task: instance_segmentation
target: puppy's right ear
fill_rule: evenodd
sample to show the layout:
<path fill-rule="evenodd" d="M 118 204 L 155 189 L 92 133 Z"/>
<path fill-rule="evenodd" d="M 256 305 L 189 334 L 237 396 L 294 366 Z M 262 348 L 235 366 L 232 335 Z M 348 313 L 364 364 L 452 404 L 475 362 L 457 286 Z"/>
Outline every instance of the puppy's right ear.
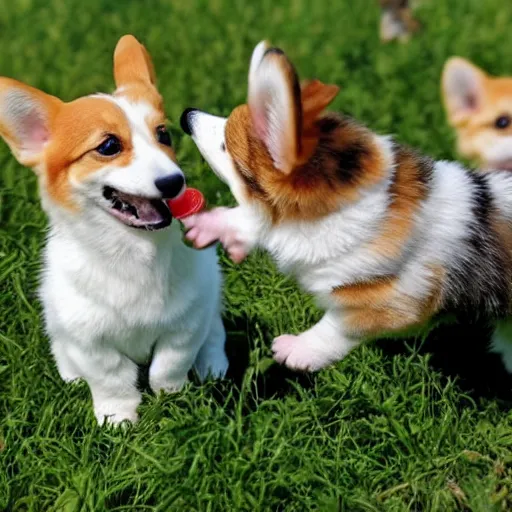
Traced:
<path fill-rule="evenodd" d="M 114 76 L 116 87 L 120 87 L 139 82 L 146 84 L 156 85 L 156 75 L 152 59 L 148 51 L 133 35 L 127 34 L 120 38 L 115 48 L 113 60 L 114 70 Z"/>
<path fill-rule="evenodd" d="M 467 60 L 460 57 L 451 57 L 445 64 L 442 76 L 442 94 L 445 108 L 449 122 L 453 127 L 470 116 L 475 114 L 481 107 L 485 99 L 485 83 L 488 75 L 482 70 Z"/>
<path fill-rule="evenodd" d="M 52 120 L 62 104 L 61 100 L 32 87 L 12 79 L 0 77 L 0 136 L 6 141 L 17 160 L 23 165 L 29 167 L 36 167 L 41 161 L 44 150 L 51 138 L 51 132 Z"/>

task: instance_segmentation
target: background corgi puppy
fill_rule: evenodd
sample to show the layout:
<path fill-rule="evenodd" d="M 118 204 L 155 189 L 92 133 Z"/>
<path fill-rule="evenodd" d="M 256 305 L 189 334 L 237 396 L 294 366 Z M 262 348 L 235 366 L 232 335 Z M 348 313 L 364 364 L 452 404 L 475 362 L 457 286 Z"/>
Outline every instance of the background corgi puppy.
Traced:
<path fill-rule="evenodd" d="M 162 99 L 155 86 L 155 73 L 147 50 L 133 37 L 128 35 L 119 39 L 114 56 L 114 73 L 117 90 L 112 94 L 95 94 L 67 103 L 10 78 L 0 78 L 0 132 L 21 164 L 32 167 L 38 176 L 41 200 L 50 223 L 40 293 L 48 335 L 60 375 L 66 381 L 84 378 L 91 389 L 96 419 L 116 424 L 124 420 L 136 421 L 141 394 L 137 387 L 137 364 L 150 362 L 149 381 L 153 390 L 175 391 L 181 389 L 193 364 L 201 376 L 224 376 L 228 363 L 224 350 L 225 332 L 221 317 L 221 279 L 215 249 L 199 252 L 184 245 L 179 225 L 173 219 L 164 199 L 177 197 L 185 188 L 184 176 L 177 164 L 167 128 Z"/>
<path fill-rule="evenodd" d="M 235 108 L 227 119 L 189 108 L 183 114 L 180 122 L 217 175 L 228 184 L 239 206 L 216 209 L 184 219 L 188 237 L 199 248 L 219 239 L 235 261 L 241 261 L 250 250 L 260 246 L 271 253 L 281 270 L 294 276 L 305 290 L 313 294 L 326 313 L 318 323 L 299 335 L 282 335 L 273 341 L 274 359 L 296 370 L 317 370 L 343 358 L 364 340 L 390 333 L 396 335 L 409 328 L 421 325 L 442 311 L 466 312 L 470 316 L 483 315 L 496 323 L 492 348 L 502 354 L 507 370 L 512 371 L 512 324 L 509 318 L 512 276 L 512 175 L 506 171 L 477 176 L 457 163 L 433 160 L 373 132 L 346 116 L 321 113 L 338 93 L 338 87 L 315 80 L 300 83 L 294 67 L 283 52 L 262 42 L 254 48 L 249 73 L 248 103 Z"/>
<path fill-rule="evenodd" d="M 475 161 L 484 171 L 497 168 L 512 170 L 512 78 L 496 77 L 490 75 L 467 60 L 460 57 L 451 57 L 445 64 L 442 76 L 442 97 L 449 124 L 455 129 L 457 138 L 457 150 L 461 156 Z"/>
<path fill-rule="evenodd" d="M 411 35 L 417 32 L 421 29 L 421 24 L 414 16 L 412 12 L 409 0 L 379 0 L 379 4 L 381 9 L 380 24 L 380 30 L 379 35 L 382 42 L 388 42 L 397 39 L 405 42 L 409 39 Z"/>

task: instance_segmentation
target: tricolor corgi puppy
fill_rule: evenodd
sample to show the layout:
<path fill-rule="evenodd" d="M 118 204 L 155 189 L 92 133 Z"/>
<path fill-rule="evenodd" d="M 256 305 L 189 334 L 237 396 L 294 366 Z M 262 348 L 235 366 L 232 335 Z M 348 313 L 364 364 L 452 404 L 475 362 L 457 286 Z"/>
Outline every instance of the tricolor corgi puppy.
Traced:
<path fill-rule="evenodd" d="M 344 115 L 321 113 L 338 93 L 338 87 L 315 80 L 300 83 L 294 67 L 283 52 L 262 42 L 254 49 L 249 72 L 248 103 L 235 108 L 227 119 L 189 108 L 181 116 L 181 124 L 217 175 L 228 184 L 239 205 L 234 208 L 219 208 L 184 219 L 188 238 L 201 248 L 219 239 L 234 260 L 239 262 L 255 247 L 265 248 L 274 257 L 280 269 L 296 278 L 305 291 L 312 293 L 326 313 L 318 323 L 299 335 L 285 334 L 274 340 L 272 348 L 276 360 L 293 369 L 316 371 L 339 360 L 365 340 L 389 333 L 398 335 L 431 320 L 437 314 L 453 310 L 487 316 L 494 324 L 493 349 L 501 353 L 508 370 L 512 372 L 512 323 L 510 319 L 512 272 L 512 174 L 498 171 L 487 175 L 474 174 L 457 163 L 434 161 L 387 137 L 378 135 Z"/>
<path fill-rule="evenodd" d="M 512 170 L 512 78 L 492 76 L 462 57 L 451 57 L 445 64 L 442 75 L 442 97 L 449 124 L 456 130 L 457 150 L 461 156 L 474 161 L 480 166 L 480 170 L 485 172 L 496 168 Z"/>
<path fill-rule="evenodd" d="M 0 133 L 20 163 L 33 169 L 38 177 L 42 205 L 49 219 L 49 228 L 40 293 L 47 330 L 59 373 L 66 382 L 84 378 L 90 387 L 97 421 L 117 424 L 124 420 L 136 421 L 141 394 L 137 387 L 138 363 L 150 363 L 149 382 L 152 390 L 173 392 L 181 389 L 193 364 L 201 377 L 224 375 L 228 364 L 224 350 L 225 332 L 221 316 L 221 276 L 214 247 L 204 252 L 185 246 L 178 222 L 174 222 L 164 199 L 176 197 L 184 191 L 185 179 L 177 164 L 166 122 L 162 99 L 156 88 L 154 70 L 148 51 L 133 37 L 127 34 L 118 41 L 114 56 L 115 93 L 89 95 L 68 103 L 10 78 L 0 78 Z"/>

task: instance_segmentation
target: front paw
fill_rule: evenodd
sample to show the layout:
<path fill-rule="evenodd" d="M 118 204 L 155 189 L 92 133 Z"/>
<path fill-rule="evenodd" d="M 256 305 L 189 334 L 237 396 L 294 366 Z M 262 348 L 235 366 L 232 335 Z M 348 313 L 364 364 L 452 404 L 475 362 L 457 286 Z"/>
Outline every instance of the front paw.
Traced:
<path fill-rule="evenodd" d="M 314 345 L 306 336 L 302 335 L 297 336 L 293 335 L 282 335 L 273 340 L 272 349 L 274 358 L 278 363 L 282 364 L 291 369 L 297 371 L 317 371 L 327 366 L 331 361 L 322 352 L 318 351 Z"/>
<path fill-rule="evenodd" d="M 189 381 L 186 375 L 182 377 L 174 378 L 169 378 L 158 376 L 158 377 L 150 375 L 150 386 L 152 390 L 155 394 L 159 394 L 161 392 L 173 394 L 179 392 L 185 385 Z"/>
<path fill-rule="evenodd" d="M 195 214 L 181 220 L 187 231 L 186 238 L 192 242 L 195 248 L 200 249 L 208 246 L 215 242 L 220 240 L 227 227 L 225 216 L 227 208 L 219 207 L 207 212 Z"/>
<path fill-rule="evenodd" d="M 135 424 L 138 420 L 137 408 L 139 404 L 139 400 L 115 400 L 104 400 L 95 404 L 94 408 L 94 412 L 97 422 L 101 425 L 113 426 L 116 427 L 122 424 L 130 423 Z"/>
<path fill-rule="evenodd" d="M 230 226 L 227 214 L 231 209 L 220 207 L 207 212 L 194 215 L 186 218 L 182 222 L 187 230 L 186 238 L 192 242 L 195 248 L 200 249 L 208 246 L 217 241 L 221 243 L 231 259 L 236 263 L 240 263 L 247 257 L 249 250 L 248 244 L 242 238 L 236 229 Z"/>

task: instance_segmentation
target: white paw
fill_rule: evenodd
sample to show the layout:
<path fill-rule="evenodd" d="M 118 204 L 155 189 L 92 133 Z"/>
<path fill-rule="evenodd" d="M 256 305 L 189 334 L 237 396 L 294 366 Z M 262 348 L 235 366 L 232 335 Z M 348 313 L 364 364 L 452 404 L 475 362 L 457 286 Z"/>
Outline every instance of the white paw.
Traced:
<path fill-rule="evenodd" d="M 217 352 L 208 354 L 208 356 L 202 356 L 195 362 L 194 367 L 201 381 L 205 380 L 209 377 L 216 379 L 220 379 L 224 378 L 228 370 L 229 362 L 224 351 L 217 351 Z"/>
<path fill-rule="evenodd" d="M 153 377 L 150 374 L 150 386 L 155 394 L 159 394 L 161 392 L 173 394 L 179 392 L 184 386 L 188 380 L 187 376 L 175 379 L 171 378 Z"/>
<path fill-rule="evenodd" d="M 327 366 L 332 362 L 331 358 L 326 357 L 323 353 L 318 351 L 314 341 L 303 335 L 296 336 L 292 335 L 282 335 L 273 340 L 272 348 L 274 359 L 281 364 L 285 364 L 289 368 L 293 370 L 304 371 L 317 371 Z"/>
<path fill-rule="evenodd" d="M 118 426 L 125 422 L 132 423 L 136 423 L 138 420 L 137 408 L 140 402 L 139 400 L 106 400 L 99 403 L 96 403 L 94 409 L 95 417 L 100 425 Z"/>
<path fill-rule="evenodd" d="M 83 379 L 82 377 L 78 376 L 66 376 L 61 374 L 60 376 L 65 383 L 75 385 L 79 384 Z"/>
<path fill-rule="evenodd" d="M 200 249 L 219 241 L 222 245 L 234 263 L 240 263 L 247 257 L 250 248 L 246 242 L 240 235 L 237 230 L 230 226 L 228 220 L 230 209 L 223 207 L 219 207 L 207 212 L 200 213 L 184 218 L 182 221 L 187 230 L 186 238 L 192 242 L 196 248 Z"/>
<path fill-rule="evenodd" d="M 228 208 L 219 207 L 207 212 L 199 213 L 182 219 L 183 224 L 187 230 L 186 238 L 192 242 L 197 249 L 203 248 L 219 240 L 227 228 L 225 213 Z"/>

